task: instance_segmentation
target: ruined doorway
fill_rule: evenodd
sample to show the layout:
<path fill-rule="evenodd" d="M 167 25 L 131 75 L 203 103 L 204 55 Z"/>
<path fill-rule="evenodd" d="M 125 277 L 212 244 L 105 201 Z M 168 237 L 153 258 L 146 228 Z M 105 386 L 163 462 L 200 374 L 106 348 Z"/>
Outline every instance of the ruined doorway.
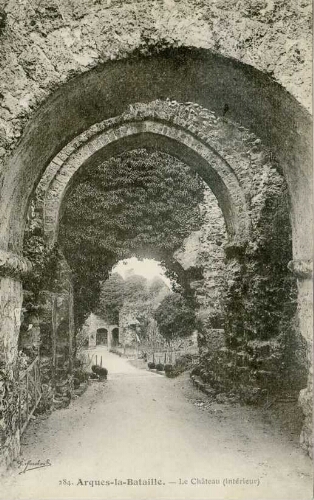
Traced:
<path fill-rule="evenodd" d="M 103 328 L 98 328 L 96 334 L 96 345 L 107 345 L 108 343 L 108 333 L 107 329 Z"/>
<path fill-rule="evenodd" d="M 112 346 L 114 347 L 119 345 L 119 330 L 118 328 L 114 328 L 112 331 Z"/>

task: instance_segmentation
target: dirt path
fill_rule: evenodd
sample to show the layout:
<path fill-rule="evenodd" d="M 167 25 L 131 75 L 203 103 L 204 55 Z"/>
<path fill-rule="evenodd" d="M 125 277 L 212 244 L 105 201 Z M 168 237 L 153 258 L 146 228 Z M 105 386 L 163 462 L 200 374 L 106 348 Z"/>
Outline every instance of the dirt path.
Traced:
<path fill-rule="evenodd" d="M 311 461 L 288 439 L 278 436 L 272 428 L 252 415 L 251 410 L 228 404 L 206 403 L 206 397 L 195 389 L 185 376 L 172 380 L 134 367 L 124 359 L 103 351 L 103 364 L 110 371 L 107 382 L 93 383 L 81 397 L 73 401 L 69 408 L 57 411 L 46 419 L 38 419 L 30 425 L 23 438 L 22 465 L 16 467 L 1 487 L 0 500 L 35 499 L 128 499 L 147 500 L 160 499 L 171 500 L 188 499 L 307 500 L 312 499 Z M 118 485 L 106 483 L 151 479 L 151 483 L 160 480 L 161 485 Z M 28 461 L 45 463 L 48 459 L 52 466 L 20 473 Z M 204 479 L 210 484 L 194 484 Z M 180 486 L 180 478 L 188 483 Z"/>

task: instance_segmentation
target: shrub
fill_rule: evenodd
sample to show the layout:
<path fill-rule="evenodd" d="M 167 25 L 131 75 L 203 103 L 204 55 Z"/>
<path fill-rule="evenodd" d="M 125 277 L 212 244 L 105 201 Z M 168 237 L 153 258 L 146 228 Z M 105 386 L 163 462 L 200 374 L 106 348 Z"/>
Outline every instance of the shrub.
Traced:
<path fill-rule="evenodd" d="M 98 375 L 101 379 L 107 378 L 108 371 L 107 369 L 97 365 L 92 365 L 92 367 L 91 368 L 93 373 Z"/>
<path fill-rule="evenodd" d="M 111 348 L 109 352 L 110 352 L 119 356 L 120 357 L 122 357 L 122 353 L 119 351 L 113 348 Z"/>
<path fill-rule="evenodd" d="M 73 361 L 74 367 L 74 368 L 78 369 L 83 367 L 83 363 L 82 359 L 75 358 Z"/>
<path fill-rule="evenodd" d="M 170 364 L 166 364 L 164 368 L 166 375 L 171 373 L 173 369 L 173 365 Z"/>
<path fill-rule="evenodd" d="M 164 371 L 164 365 L 162 363 L 158 363 L 156 366 L 157 371 Z"/>
<path fill-rule="evenodd" d="M 75 371 L 74 369 L 74 381 L 76 380 L 78 384 L 85 382 L 88 378 L 88 373 L 85 372 L 80 369 L 76 369 Z"/>
<path fill-rule="evenodd" d="M 99 375 L 100 379 L 107 379 L 108 370 L 106 368 L 100 367 L 97 373 Z"/>
<path fill-rule="evenodd" d="M 74 389 L 78 389 L 80 386 L 80 380 L 78 378 L 74 378 L 73 381 Z"/>
<path fill-rule="evenodd" d="M 178 293 L 174 293 L 169 296 L 166 296 L 161 302 L 155 311 L 154 316 L 158 324 L 159 331 L 163 337 L 169 341 L 171 341 L 176 338 L 189 336 L 195 328 L 195 312 L 193 304 Z"/>
<path fill-rule="evenodd" d="M 155 369 L 156 366 L 154 362 L 149 362 L 148 364 L 148 368 L 151 369 Z"/>
<path fill-rule="evenodd" d="M 200 366 L 198 365 L 194 367 L 191 372 L 191 375 L 200 376 Z"/>
<path fill-rule="evenodd" d="M 165 370 L 166 376 L 171 377 L 175 377 L 179 375 L 185 371 L 191 368 L 193 357 L 191 354 L 187 354 L 183 355 L 177 359 L 174 365 L 166 365 Z"/>

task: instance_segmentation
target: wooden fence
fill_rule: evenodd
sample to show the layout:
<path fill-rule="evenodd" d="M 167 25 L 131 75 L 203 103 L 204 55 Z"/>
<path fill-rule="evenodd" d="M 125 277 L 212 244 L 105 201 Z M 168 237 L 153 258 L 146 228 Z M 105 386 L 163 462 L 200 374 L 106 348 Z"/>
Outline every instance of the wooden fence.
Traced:
<path fill-rule="evenodd" d="M 160 364 L 175 364 L 176 360 L 182 356 L 189 354 L 195 357 L 198 353 L 197 349 L 177 349 L 173 350 L 159 350 L 151 352 L 147 354 L 147 362 L 154 362 Z M 195 364 L 197 361 L 195 358 Z"/>
<path fill-rule="evenodd" d="M 24 432 L 30 420 L 42 397 L 42 392 L 40 372 L 40 364 L 39 357 L 36 357 L 34 361 L 20 374 L 19 381 L 19 425 L 21 434 Z"/>
<path fill-rule="evenodd" d="M 116 347 L 112 350 L 112 352 L 132 358 L 144 357 L 144 355 L 147 362 L 152 362 L 164 364 L 175 364 L 176 360 L 182 356 L 187 354 L 191 354 L 193 356 L 198 354 L 198 350 L 197 346 L 192 346 L 180 348 L 157 348 L 141 344 L 138 346 Z"/>

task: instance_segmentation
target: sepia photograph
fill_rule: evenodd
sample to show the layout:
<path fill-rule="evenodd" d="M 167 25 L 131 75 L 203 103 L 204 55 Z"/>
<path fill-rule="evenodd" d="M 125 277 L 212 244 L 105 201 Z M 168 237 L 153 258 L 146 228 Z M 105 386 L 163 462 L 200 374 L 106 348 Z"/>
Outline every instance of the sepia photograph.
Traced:
<path fill-rule="evenodd" d="M 308 0 L 0 0 L 0 500 L 313 500 L 313 241 L 312 2 Z"/>

